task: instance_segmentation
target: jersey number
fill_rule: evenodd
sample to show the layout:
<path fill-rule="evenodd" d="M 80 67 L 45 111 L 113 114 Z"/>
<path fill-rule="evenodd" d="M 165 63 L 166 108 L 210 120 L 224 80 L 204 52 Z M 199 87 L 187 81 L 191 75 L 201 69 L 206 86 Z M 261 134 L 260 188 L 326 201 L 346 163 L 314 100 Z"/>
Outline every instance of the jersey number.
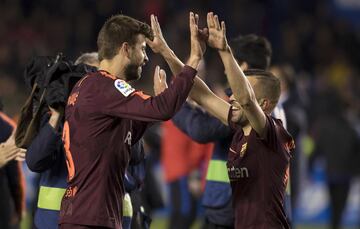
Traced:
<path fill-rule="evenodd" d="M 64 124 L 63 133 L 62 140 L 63 138 L 65 153 L 66 151 L 66 162 L 68 170 L 68 181 L 71 181 L 73 178 L 75 174 L 75 168 L 72 156 L 70 149 L 70 134 L 69 125 L 67 121 Z"/>

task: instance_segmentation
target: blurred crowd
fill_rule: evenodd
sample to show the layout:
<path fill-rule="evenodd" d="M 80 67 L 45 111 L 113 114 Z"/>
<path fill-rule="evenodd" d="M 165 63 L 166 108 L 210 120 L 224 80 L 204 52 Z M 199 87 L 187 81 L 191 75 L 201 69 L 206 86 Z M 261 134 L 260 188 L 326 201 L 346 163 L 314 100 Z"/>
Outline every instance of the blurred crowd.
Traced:
<path fill-rule="evenodd" d="M 18 0 L 0 0 L 0 96 L 4 106 L 3 111 L 16 120 L 21 107 L 29 93 L 23 78 L 24 67 L 34 55 L 53 56 L 60 52 L 70 59 L 74 60 L 83 53 L 97 51 L 96 40 L 99 29 L 108 17 L 115 14 L 122 13 L 149 23 L 150 13 L 156 14 L 161 24 L 164 35 L 169 45 L 183 61 L 189 55 L 188 28 L 188 11 L 193 10 L 203 18 L 209 10 L 216 12 L 222 20 L 226 21 L 229 38 L 251 33 L 267 37 L 271 41 L 273 52 L 273 64 L 272 71 L 282 79 L 282 93 L 281 102 L 285 110 L 289 132 L 296 138 L 298 148 L 294 158 L 294 171 L 299 171 L 293 183 L 293 195 L 297 196 L 303 173 L 311 169 L 317 159 L 321 158 L 326 161 L 326 172 L 333 205 L 338 209 L 343 209 L 352 179 L 360 172 L 360 149 L 359 145 L 360 125 L 360 6 L 355 4 L 358 17 L 344 17 L 341 1 L 331 0 L 298 0 L 294 1 L 280 0 L 227 0 L 223 1 L 211 0 L 144 0 L 134 1 L 96 0 L 78 1 L 69 0 L 55 1 L 38 0 L 34 1 Z M 205 56 L 206 82 L 215 90 L 226 86 L 224 71 L 219 59 L 214 51 L 208 50 Z M 166 67 L 165 61 L 148 50 L 150 62 L 144 67 L 143 77 L 136 86 L 151 94 L 152 90 L 152 73 L 156 63 Z M 201 175 L 195 175 L 193 171 L 188 171 L 193 179 L 200 179 Z M 199 188 L 191 182 L 191 186 L 199 197 Z M 199 165 L 200 174 L 204 165 Z M 162 156 L 157 155 L 154 160 L 158 160 Z M 161 143 L 154 143 L 157 149 Z M 200 21 L 201 25 L 205 26 L 205 21 Z M 311 141 L 302 141 L 305 137 Z"/>

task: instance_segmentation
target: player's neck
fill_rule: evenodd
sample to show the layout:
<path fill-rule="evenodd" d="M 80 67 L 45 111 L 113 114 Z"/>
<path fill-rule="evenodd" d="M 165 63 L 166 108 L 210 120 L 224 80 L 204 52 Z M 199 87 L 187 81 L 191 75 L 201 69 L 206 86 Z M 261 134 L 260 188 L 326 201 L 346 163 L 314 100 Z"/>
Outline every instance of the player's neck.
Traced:
<path fill-rule="evenodd" d="M 251 125 L 250 124 L 249 122 L 248 124 L 242 127 L 243 131 L 245 136 L 248 136 L 250 133 L 252 129 Z"/>
<path fill-rule="evenodd" d="M 99 65 L 99 70 L 103 70 L 106 71 L 112 75 L 119 79 L 121 79 L 125 80 L 124 75 L 125 75 L 123 71 L 124 69 L 119 62 L 113 60 L 109 60 L 105 59 L 101 61 Z"/>

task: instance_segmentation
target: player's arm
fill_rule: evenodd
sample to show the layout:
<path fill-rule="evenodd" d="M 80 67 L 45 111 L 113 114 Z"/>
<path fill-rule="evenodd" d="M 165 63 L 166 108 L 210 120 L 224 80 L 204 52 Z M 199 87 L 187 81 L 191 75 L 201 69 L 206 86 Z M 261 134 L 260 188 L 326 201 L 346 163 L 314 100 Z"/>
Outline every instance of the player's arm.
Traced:
<path fill-rule="evenodd" d="M 118 117 L 148 122 L 161 121 L 169 120 L 181 107 L 186 100 L 189 93 L 193 85 L 193 79 L 198 71 L 188 66 L 184 66 L 182 70 L 173 81 L 168 88 L 158 95 L 152 97 L 134 89 L 124 81 L 118 80 L 109 82 L 101 92 L 103 96 L 96 96 L 93 98 L 97 101 L 94 104 L 98 106 L 95 110 L 103 114 Z M 158 78 L 159 68 L 157 67 L 155 71 L 155 78 Z"/>
<path fill-rule="evenodd" d="M 230 107 L 228 103 L 215 95 L 200 78 L 196 76 L 194 80 L 194 85 L 192 91 L 191 89 L 190 97 L 200 105 L 211 114 L 220 120 L 225 124 L 228 124 L 227 120 Z M 158 38 L 157 42 L 147 40 L 148 45 L 152 48 L 154 52 L 160 53 L 165 59 L 174 75 L 178 74 L 181 70 L 184 65 L 176 56 L 172 50 L 168 46 L 165 41 L 162 34 L 161 29 L 156 17 L 152 16 L 151 19 L 151 24 L 154 34 L 155 38 Z M 186 64 L 191 66 L 197 60 L 200 55 L 202 56 L 205 51 L 206 45 L 204 41 L 207 36 L 207 29 L 199 30 L 198 25 L 198 15 L 194 15 L 194 13 L 190 12 L 189 19 L 189 23 L 191 38 L 191 51 L 190 58 Z"/>
<path fill-rule="evenodd" d="M 251 127 L 261 136 L 265 133 L 264 132 L 266 124 L 266 118 L 265 114 L 262 110 L 257 101 L 254 91 L 237 62 L 233 55 L 231 50 L 227 42 L 226 35 L 226 31 L 225 24 L 222 20 L 221 25 L 220 24 L 217 15 L 214 15 L 211 11 L 207 16 L 207 21 L 209 32 L 208 45 L 218 50 L 222 61 L 224 65 L 228 81 L 233 92 L 234 96 L 237 101 L 241 106 L 244 114 L 250 123 Z"/>
<path fill-rule="evenodd" d="M 199 108 L 195 108 L 191 107 L 188 103 L 185 103 L 178 113 L 172 118 L 173 123 L 182 131 L 191 138 L 191 139 L 200 143 L 205 143 L 212 142 L 219 139 L 219 138 L 223 138 L 227 137 L 231 133 L 231 129 L 216 118 L 205 112 Z"/>
<path fill-rule="evenodd" d="M 177 75 L 176 76 L 168 88 L 158 87 L 159 81 L 166 82 L 165 72 L 158 67 L 156 67 L 154 77 L 154 87 L 156 96 L 152 97 L 143 94 L 134 90 L 126 82 L 119 80 L 114 81 L 115 85 L 108 85 L 101 99 L 106 101 L 98 101 L 96 104 L 100 103 L 104 105 L 100 112 L 110 115 L 136 120 L 148 122 L 159 121 L 164 121 L 170 119 L 182 106 L 189 94 L 194 82 L 194 78 L 197 72 L 196 69 L 202 57 L 203 53 L 201 49 L 197 48 L 192 51 L 187 65 L 181 64 L 174 74 Z M 154 31 L 154 38 L 152 41 L 147 39 L 148 45 L 152 48 L 155 53 L 159 53 L 165 56 L 170 51 L 172 52 L 166 43 L 161 33 L 159 25 L 155 17 L 152 14 L 151 19 L 152 27 Z M 178 59 L 175 54 L 172 54 L 171 62 L 176 62 Z M 154 27 L 156 23 L 158 27 Z"/>
<path fill-rule="evenodd" d="M 61 138 L 60 134 L 56 132 L 56 128 L 59 124 L 60 114 L 57 110 L 51 109 L 52 113 L 50 117 L 49 121 L 44 123 L 38 134 L 31 143 L 27 151 L 25 159 L 28 166 L 31 171 L 38 172 L 42 172 L 50 168 L 58 158 L 59 150 L 59 146 L 61 143 Z"/>

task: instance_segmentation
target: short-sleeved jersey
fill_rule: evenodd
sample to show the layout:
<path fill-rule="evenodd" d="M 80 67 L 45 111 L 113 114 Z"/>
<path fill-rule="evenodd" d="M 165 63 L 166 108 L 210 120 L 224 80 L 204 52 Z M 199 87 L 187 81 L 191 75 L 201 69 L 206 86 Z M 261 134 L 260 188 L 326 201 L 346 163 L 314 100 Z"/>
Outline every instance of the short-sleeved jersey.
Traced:
<path fill-rule="evenodd" d="M 290 153 L 294 146 L 294 142 L 292 138 L 282 125 L 281 121 L 270 116 L 266 116 L 266 124 L 264 138 L 259 137 L 255 130 L 252 129 L 249 135 L 245 136 L 242 127 L 230 124 L 235 131 L 229 151 L 228 160 L 227 164 L 229 177 L 233 193 L 233 202 L 235 214 L 235 229 L 288 229 L 289 227 L 284 209 L 284 198 L 288 177 L 289 162 L 291 157 Z"/>
<path fill-rule="evenodd" d="M 191 89 L 196 71 L 190 67 L 185 66 L 182 71 L 173 81 L 166 90 L 159 95 L 154 97 L 148 96 L 134 89 L 128 84 L 104 71 L 100 71 L 87 75 L 76 84 L 68 100 L 65 115 L 63 138 L 68 169 L 68 186 L 62 201 L 60 213 L 60 224 L 75 224 L 114 228 L 121 229 L 122 202 L 124 191 L 124 181 L 125 171 L 130 158 L 130 146 L 136 143 L 142 136 L 149 122 L 167 120 L 173 116 L 181 107 L 185 101 Z"/>

